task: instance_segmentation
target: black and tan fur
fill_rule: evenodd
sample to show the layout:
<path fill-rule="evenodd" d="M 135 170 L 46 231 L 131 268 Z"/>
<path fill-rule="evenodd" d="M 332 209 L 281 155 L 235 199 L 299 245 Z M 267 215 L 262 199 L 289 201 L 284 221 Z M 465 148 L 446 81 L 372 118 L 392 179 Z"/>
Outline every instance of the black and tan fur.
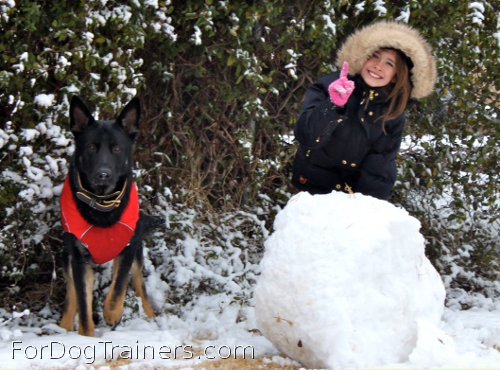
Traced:
<path fill-rule="evenodd" d="M 130 182 L 132 178 L 132 160 L 134 141 L 139 129 L 140 109 L 139 99 L 135 98 L 125 107 L 116 120 L 110 121 L 100 121 L 93 118 L 85 104 L 77 97 L 72 98 L 70 108 L 70 116 L 71 130 L 75 137 L 75 152 L 69 168 L 69 178 L 72 192 L 76 191 L 78 184 L 77 177 L 80 176 L 83 186 L 97 195 L 107 195 L 119 189 L 125 189 L 125 195 L 119 207 L 109 212 L 102 212 L 77 199 L 78 210 L 87 221 L 97 226 L 107 227 L 118 221 L 129 201 L 130 189 Z M 89 251 L 73 234 L 65 232 L 63 236 L 64 248 L 64 271 L 67 287 L 65 307 L 60 326 L 69 331 L 75 330 L 75 317 L 78 313 L 78 330 L 81 335 L 94 336 L 95 332 L 92 307 L 94 278 L 93 263 Z M 142 240 L 148 233 L 165 223 L 162 217 L 141 214 L 134 235 L 129 244 L 113 262 L 112 282 L 107 296 L 104 302 L 104 319 L 108 325 L 116 326 L 122 318 L 130 271 L 132 278 L 132 286 L 136 294 L 141 298 L 144 311 L 147 317 L 153 318 L 155 313 L 148 299 L 142 274 L 143 260 Z"/>

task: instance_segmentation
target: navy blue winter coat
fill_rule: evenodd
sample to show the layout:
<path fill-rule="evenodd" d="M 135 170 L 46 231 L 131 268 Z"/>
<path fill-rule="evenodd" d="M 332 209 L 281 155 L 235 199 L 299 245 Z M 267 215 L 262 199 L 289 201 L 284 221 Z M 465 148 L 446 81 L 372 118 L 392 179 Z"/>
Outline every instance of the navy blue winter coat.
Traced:
<path fill-rule="evenodd" d="M 387 89 L 382 88 L 374 89 L 367 86 L 359 75 L 354 76 L 355 88 L 345 107 L 339 108 L 330 102 L 328 91 L 329 84 L 340 77 L 338 72 L 323 77 L 306 92 L 301 113 L 295 128 L 295 136 L 300 145 L 294 161 L 292 183 L 300 190 L 304 190 L 313 194 L 328 193 L 334 190 L 359 192 L 382 199 L 388 199 L 394 185 L 397 173 L 395 160 L 400 147 L 405 120 L 403 115 L 396 119 L 382 123 L 381 117 L 387 109 Z"/>

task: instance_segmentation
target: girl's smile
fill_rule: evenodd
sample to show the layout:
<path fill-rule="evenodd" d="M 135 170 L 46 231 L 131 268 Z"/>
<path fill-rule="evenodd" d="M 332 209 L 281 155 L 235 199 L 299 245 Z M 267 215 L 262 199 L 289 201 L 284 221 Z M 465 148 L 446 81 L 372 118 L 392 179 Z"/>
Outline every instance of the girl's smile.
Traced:
<path fill-rule="evenodd" d="M 396 51 L 388 49 L 381 49 L 373 54 L 365 63 L 361 71 L 361 75 L 367 85 L 374 88 L 378 87 L 382 87 L 387 85 L 395 80 L 396 68 L 396 59 L 398 56 Z"/>

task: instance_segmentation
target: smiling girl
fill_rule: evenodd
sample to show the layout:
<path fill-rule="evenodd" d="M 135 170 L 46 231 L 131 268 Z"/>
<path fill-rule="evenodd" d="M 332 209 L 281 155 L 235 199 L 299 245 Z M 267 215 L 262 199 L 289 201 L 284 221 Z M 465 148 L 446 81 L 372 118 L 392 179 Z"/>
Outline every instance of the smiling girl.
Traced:
<path fill-rule="evenodd" d="M 294 161 L 292 183 L 300 190 L 304 190 L 314 194 L 334 191 L 359 192 L 382 199 L 388 199 L 396 179 L 396 158 L 401 142 L 405 122 L 404 113 L 410 99 L 421 99 L 432 92 L 436 79 L 436 67 L 431 48 L 419 33 L 406 24 L 382 21 L 363 28 L 349 37 L 337 55 L 337 64 L 343 70 L 323 77 L 307 91 L 295 130 L 295 135 L 300 144 Z"/>

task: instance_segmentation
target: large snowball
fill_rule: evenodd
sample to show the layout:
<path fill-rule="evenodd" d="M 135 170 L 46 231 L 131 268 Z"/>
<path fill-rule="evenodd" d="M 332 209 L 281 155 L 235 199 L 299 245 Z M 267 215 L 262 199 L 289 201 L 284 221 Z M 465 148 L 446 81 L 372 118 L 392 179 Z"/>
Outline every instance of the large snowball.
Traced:
<path fill-rule="evenodd" d="M 405 211 L 381 200 L 359 194 L 351 195 L 335 192 L 325 195 L 296 194 L 276 217 L 273 233 L 266 242 L 264 256 L 261 264 L 262 272 L 255 291 L 256 316 L 259 329 L 279 350 L 308 367 L 321 368 L 339 368 L 375 366 L 405 362 L 416 346 L 420 327 L 424 321 L 428 327 L 435 327 L 439 323 L 443 308 L 445 293 L 440 277 L 424 254 L 424 239 L 419 232 L 420 223 Z"/>

